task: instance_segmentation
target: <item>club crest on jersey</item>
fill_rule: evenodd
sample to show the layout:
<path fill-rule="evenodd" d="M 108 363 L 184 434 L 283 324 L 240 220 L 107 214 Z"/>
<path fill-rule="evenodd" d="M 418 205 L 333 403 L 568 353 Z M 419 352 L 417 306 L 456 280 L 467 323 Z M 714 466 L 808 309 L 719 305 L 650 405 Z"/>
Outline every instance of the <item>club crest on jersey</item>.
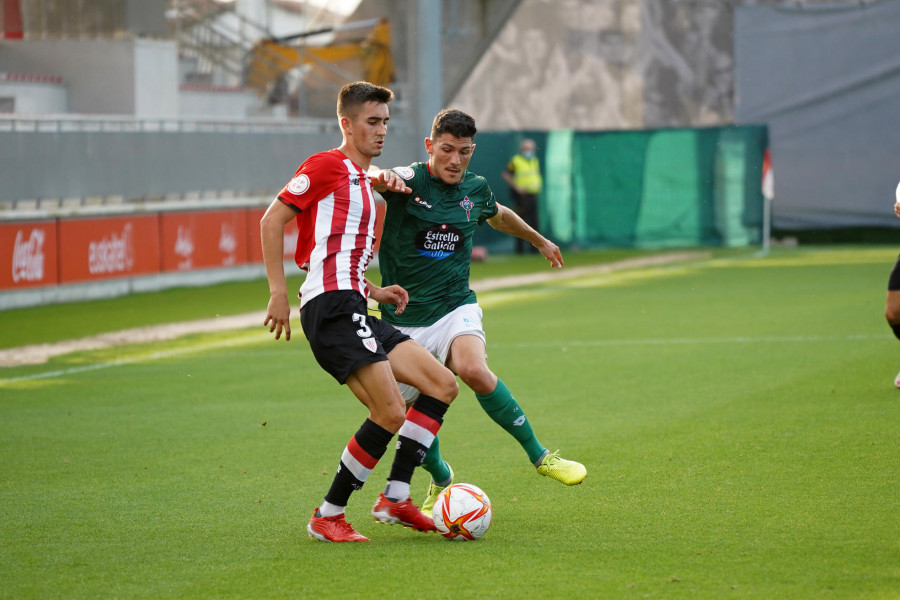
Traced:
<path fill-rule="evenodd" d="M 304 193 L 309 189 L 310 185 L 309 177 L 305 174 L 301 174 L 290 181 L 287 187 L 288 191 L 296 195 L 300 195 Z"/>
<path fill-rule="evenodd" d="M 374 353 L 377 352 L 377 343 L 375 339 L 371 337 L 362 339 L 362 341 L 365 347 Z"/>
<path fill-rule="evenodd" d="M 475 207 L 474 203 L 466 196 L 463 201 L 460 202 L 460 205 L 466 212 L 468 222 L 470 219 L 470 214 L 471 210 Z"/>
<path fill-rule="evenodd" d="M 405 180 L 408 180 L 413 178 L 415 174 L 413 169 L 410 167 L 403 166 L 405 167 L 396 167 L 392 169 L 395 173 Z"/>
<path fill-rule="evenodd" d="M 421 197 L 416 196 L 413 200 L 414 203 L 421 205 L 425 207 L 430 210 L 434 207 L 433 206 L 425 201 L 421 199 Z"/>

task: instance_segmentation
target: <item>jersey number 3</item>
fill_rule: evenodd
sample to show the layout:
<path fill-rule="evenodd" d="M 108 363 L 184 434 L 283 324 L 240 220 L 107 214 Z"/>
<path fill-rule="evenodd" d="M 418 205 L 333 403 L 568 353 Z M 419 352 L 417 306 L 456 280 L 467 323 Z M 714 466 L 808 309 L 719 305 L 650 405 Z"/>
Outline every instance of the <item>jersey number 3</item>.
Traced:
<path fill-rule="evenodd" d="M 359 324 L 359 328 L 356 333 L 361 338 L 367 338 L 372 336 L 372 332 L 366 323 L 366 316 L 362 314 L 357 313 L 353 313 L 352 319 Z"/>

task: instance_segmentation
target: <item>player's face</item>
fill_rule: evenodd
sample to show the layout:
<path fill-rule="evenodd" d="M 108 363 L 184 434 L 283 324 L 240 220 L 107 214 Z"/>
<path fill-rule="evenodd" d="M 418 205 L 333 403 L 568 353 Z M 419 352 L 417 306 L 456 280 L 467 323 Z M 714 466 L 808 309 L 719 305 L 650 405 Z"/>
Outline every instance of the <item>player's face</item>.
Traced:
<path fill-rule="evenodd" d="M 355 117 L 342 119 L 346 134 L 349 138 L 354 149 L 368 158 L 380 156 L 383 150 L 389 116 L 389 108 L 387 104 L 369 101 L 365 103 Z"/>
<path fill-rule="evenodd" d="M 427 153 L 430 155 L 429 166 L 433 175 L 437 176 L 441 181 L 449 185 L 454 185 L 460 182 L 472 157 L 475 146 L 471 137 L 458 138 L 445 132 L 433 140 L 425 139 Z"/>

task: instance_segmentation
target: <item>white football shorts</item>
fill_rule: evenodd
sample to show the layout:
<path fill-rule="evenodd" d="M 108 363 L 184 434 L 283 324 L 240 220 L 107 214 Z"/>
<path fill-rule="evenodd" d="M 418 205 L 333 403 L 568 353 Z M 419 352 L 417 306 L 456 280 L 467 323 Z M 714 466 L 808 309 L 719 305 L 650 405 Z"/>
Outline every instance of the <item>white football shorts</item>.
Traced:
<path fill-rule="evenodd" d="M 457 337 L 463 335 L 476 335 L 486 344 L 486 337 L 482 323 L 483 311 L 477 303 L 463 305 L 452 311 L 430 326 L 420 327 L 394 326 L 400 331 L 408 335 L 432 354 L 441 364 L 445 364 L 453 340 Z M 397 383 L 402 395 L 407 404 L 416 399 L 420 392 L 415 388 L 406 384 Z"/>

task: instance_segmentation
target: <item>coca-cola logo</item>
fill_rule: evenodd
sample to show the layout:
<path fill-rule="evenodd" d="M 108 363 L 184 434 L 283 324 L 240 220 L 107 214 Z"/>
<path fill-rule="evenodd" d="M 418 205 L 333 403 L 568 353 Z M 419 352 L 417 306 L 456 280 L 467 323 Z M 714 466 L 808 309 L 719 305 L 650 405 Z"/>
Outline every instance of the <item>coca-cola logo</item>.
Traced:
<path fill-rule="evenodd" d="M 43 280 L 45 259 L 44 251 L 45 231 L 38 229 L 33 229 L 26 240 L 24 230 L 17 231 L 14 247 L 12 265 L 12 274 L 13 282 L 25 281 L 30 282 Z"/>
<path fill-rule="evenodd" d="M 107 237 L 105 236 L 98 241 L 90 242 L 88 250 L 88 260 L 89 272 L 93 274 L 116 273 L 130 271 L 134 265 L 134 253 L 133 228 L 131 223 L 125 223 L 120 236 L 114 233 Z"/>

